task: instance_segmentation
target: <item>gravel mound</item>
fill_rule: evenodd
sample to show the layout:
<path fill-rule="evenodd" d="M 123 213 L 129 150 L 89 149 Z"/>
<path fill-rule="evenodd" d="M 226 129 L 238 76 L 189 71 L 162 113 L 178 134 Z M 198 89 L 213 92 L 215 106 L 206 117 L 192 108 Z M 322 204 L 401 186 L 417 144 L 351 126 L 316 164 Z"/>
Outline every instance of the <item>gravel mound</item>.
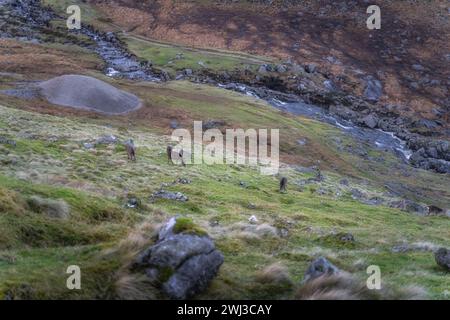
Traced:
<path fill-rule="evenodd" d="M 39 85 L 42 94 L 48 101 L 54 104 L 80 109 L 85 109 L 112 115 L 122 114 L 139 108 L 141 104 L 139 98 L 134 95 L 118 89 L 102 81 L 88 76 L 76 75 L 65 75 L 40 83 Z"/>

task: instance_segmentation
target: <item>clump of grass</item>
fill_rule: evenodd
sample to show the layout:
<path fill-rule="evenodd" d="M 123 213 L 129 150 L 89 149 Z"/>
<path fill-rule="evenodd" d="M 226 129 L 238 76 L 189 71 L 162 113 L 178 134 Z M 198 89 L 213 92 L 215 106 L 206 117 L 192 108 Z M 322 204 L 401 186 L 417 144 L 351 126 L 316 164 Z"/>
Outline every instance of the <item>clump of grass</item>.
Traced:
<path fill-rule="evenodd" d="M 26 207 L 26 203 L 25 202 L 17 193 L 0 187 L 0 213 L 11 213 L 20 214 L 24 212 Z"/>
<path fill-rule="evenodd" d="M 257 273 L 256 278 L 257 281 L 263 284 L 270 284 L 287 285 L 291 285 L 292 283 L 287 267 L 282 264 L 278 262 L 270 265 L 266 267 L 262 270 Z"/>
<path fill-rule="evenodd" d="M 192 220 L 192 219 L 185 217 L 178 217 L 176 221 L 175 225 L 173 229 L 174 233 L 178 234 L 179 233 L 190 234 L 194 235 L 203 236 L 207 235 L 207 232 L 195 224 Z"/>
<path fill-rule="evenodd" d="M 69 218 L 70 212 L 70 208 L 68 204 L 63 200 L 45 199 L 41 197 L 37 196 L 32 196 L 27 201 L 29 206 L 31 210 L 37 213 L 42 213 L 52 218 L 65 219 Z"/>
<path fill-rule="evenodd" d="M 369 290 L 364 282 L 345 272 L 340 273 L 332 276 L 322 276 L 307 282 L 300 287 L 296 293 L 296 298 L 302 300 L 407 300 L 422 299 L 425 297 L 425 293 L 423 289 L 416 287 L 408 287 L 397 289 L 383 287 L 379 290 Z"/>

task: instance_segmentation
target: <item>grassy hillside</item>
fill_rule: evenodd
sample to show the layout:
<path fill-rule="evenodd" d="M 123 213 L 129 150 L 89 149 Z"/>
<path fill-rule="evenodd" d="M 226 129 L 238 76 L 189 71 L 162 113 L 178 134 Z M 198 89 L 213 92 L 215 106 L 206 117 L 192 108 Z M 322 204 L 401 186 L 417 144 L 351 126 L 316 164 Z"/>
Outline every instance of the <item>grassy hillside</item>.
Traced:
<path fill-rule="evenodd" d="M 354 138 L 336 127 L 317 121 L 280 112 L 261 100 L 212 86 L 184 81 L 157 83 L 111 79 L 102 74 L 104 63 L 93 52 L 79 46 L 64 44 L 63 26 L 44 43 L 14 40 L 0 40 L 0 89 L 14 89 L 63 74 L 82 74 L 92 76 L 138 96 L 142 101 L 142 108 L 122 116 L 108 116 L 53 105 L 39 97 L 21 98 L 0 94 L 0 298 L 31 299 L 94 299 L 165 298 L 144 276 L 130 267 L 139 252 L 152 244 L 156 229 L 171 216 L 180 215 L 210 235 L 224 255 L 224 262 L 217 277 L 198 299 L 293 299 L 309 262 L 322 255 L 364 283 L 368 265 L 380 265 L 383 286 L 396 294 L 402 290 L 421 291 L 426 299 L 449 299 L 450 277 L 434 261 L 433 250 L 441 246 L 449 246 L 450 222 L 448 216 L 422 216 L 389 207 L 389 203 L 402 197 L 448 209 L 450 202 L 450 177 L 414 168 L 403 163 L 391 153 Z M 282 165 L 278 176 L 263 176 L 256 168 L 234 165 L 190 165 L 183 167 L 167 163 L 166 150 L 174 121 L 179 127 L 192 128 L 193 121 L 217 120 L 226 124 L 220 128 L 279 128 Z M 242 53 L 206 48 L 201 49 L 150 40 L 127 32 L 120 35 L 135 54 L 171 72 L 184 68 L 199 68 L 198 61 L 202 61 L 215 71 L 251 67 L 272 59 Z M 105 30 L 119 30 L 100 10 L 82 2 L 88 21 Z M 96 143 L 100 138 L 112 135 L 122 142 L 132 137 L 137 145 L 137 162 L 129 162 L 122 143 Z M 70 291 L 66 287 L 68 265 L 79 265 L 82 271 L 82 291 Z M 153 193 L 161 189 L 182 193 L 190 199 L 185 202 L 152 198 Z M 288 193 L 279 193 L 278 186 L 281 175 L 289 178 Z M 45 0 L 62 12 L 68 2 Z M 386 184 L 400 186 L 401 196 L 388 191 Z M 318 164 L 325 179 L 318 182 L 314 168 Z M 126 205 L 130 199 L 137 199 L 140 205 L 134 209 Z M 343 241 L 342 236 L 350 232 L 356 241 Z M 183 53 L 185 59 L 173 60 L 178 53 Z M 257 219 L 256 224 L 248 221 L 253 214 Z M 88 40 L 78 37 L 79 45 Z M 383 204 L 373 205 L 380 198 Z"/>

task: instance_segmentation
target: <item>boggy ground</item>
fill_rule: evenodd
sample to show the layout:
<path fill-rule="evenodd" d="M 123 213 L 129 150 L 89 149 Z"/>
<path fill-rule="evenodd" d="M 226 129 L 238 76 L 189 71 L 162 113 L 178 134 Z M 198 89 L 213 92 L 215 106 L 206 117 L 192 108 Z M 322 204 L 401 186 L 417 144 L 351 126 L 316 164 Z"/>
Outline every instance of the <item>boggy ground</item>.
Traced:
<path fill-rule="evenodd" d="M 153 83 L 111 79 L 102 74 L 103 64 L 94 53 L 75 45 L 25 42 L 12 39 L 0 41 L 2 71 L 0 78 L 1 89 L 12 89 L 25 83 L 47 80 L 59 75 L 76 73 L 92 76 L 138 96 L 143 102 L 142 108 L 123 116 L 108 116 L 52 105 L 38 97 L 22 98 L 0 95 L 0 263 L 0 297 L 5 298 L 83 298 L 98 299 L 121 298 L 164 298 L 157 289 L 148 284 L 143 275 L 130 272 L 128 266 L 139 250 L 148 247 L 153 241 L 152 235 L 158 224 L 176 214 L 190 218 L 212 236 L 225 258 L 219 274 L 206 291 L 195 298 L 293 298 L 309 262 L 319 256 L 325 256 L 338 266 L 365 282 L 367 266 L 374 264 L 381 267 L 383 284 L 396 290 L 413 286 L 427 299 L 448 299 L 449 275 L 434 262 L 433 251 L 440 246 L 449 246 L 449 218 L 444 215 L 423 216 L 388 207 L 390 203 L 405 198 L 448 209 L 450 202 L 450 181 L 448 176 L 413 168 L 401 162 L 390 153 L 354 140 L 335 127 L 312 120 L 279 112 L 259 100 L 212 86 L 184 81 Z M 193 120 L 222 120 L 227 124 L 223 127 L 256 128 L 280 127 L 282 162 L 280 174 L 289 178 L 288 193 L 278 193 L 278 177 L 260 175 L 258 170 L 244 166 L 215 166 L 197 165 L 182 167 L 167 164 L 165 149 L 170 142 L 171 125 L 175 119 L 180 126 L 190 128 Z M 123 141 L 133 137 L 138 148 L 138 161 L 127 162 L 125 148 L 120 143 L 96 144 L 97 139 L 112 135 Z M 73 263 L 83 268 L 82 291 L 69 291 L 66 287 L 66 268 Z M 186 202 L 159 199 L 153 202 L 150 196 L 161 188 L 184 194 L 190 199 Z M 280 263 L 285 277 L 267 275 L 267 267 Z M 325 180 L 316 182 L 313 167 L 319 161 Z M 138 198 L 142 205 L 136 209 L 125 207 L 129 198 Z M 356 241 L 348 243 L 340 239 L 342 233 L 352 233 Z M 248 222 L 252 214 L 257 217 L 256 225 Z M 189 180 L 188 184 L 178 183 L 180 177 Z"/>

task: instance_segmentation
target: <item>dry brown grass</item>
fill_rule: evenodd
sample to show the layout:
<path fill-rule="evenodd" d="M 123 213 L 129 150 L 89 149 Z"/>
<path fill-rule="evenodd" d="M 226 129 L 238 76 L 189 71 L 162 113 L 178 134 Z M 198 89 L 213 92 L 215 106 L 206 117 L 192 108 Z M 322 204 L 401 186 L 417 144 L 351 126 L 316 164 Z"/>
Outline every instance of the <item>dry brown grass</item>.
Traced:
<path fill-rule="evenodd" d="M 411 286 L 399 289 L 393 289 L 382 287 L 382 290 L 369 290 L 365 284 L 365 283 L 346 273 L 341 272 L 340 274 L 331 276 L 323 276 L 307 282 L 300 287 L 296 294 L 296 298 L 302 300 L 411 300 L 424 299 L 426 295 L 423 289 Z"/>

